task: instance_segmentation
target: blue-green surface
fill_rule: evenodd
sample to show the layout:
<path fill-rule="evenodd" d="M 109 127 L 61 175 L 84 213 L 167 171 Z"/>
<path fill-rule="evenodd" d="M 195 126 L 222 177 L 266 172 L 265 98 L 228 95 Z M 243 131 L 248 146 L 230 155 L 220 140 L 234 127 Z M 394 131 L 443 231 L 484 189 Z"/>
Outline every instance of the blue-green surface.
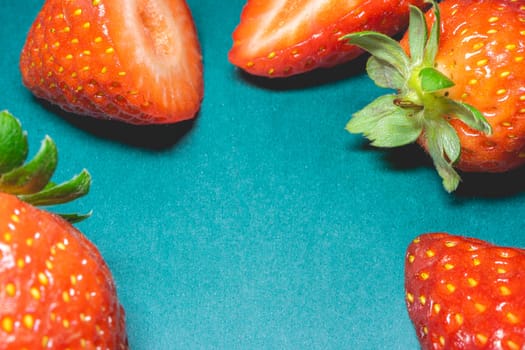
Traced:
<path fill-rule="evenodd" d="M 372 150 L 360 136 L 348 134 L 343 128 L 351 115 L 381 93 L 361 71 L 363 61 L 285 81 L 267 81 L 242 75 L 227 62 L 232 32 L 237 23 L 244 0 L 232 0 L 222 3 L 210 0 L 189 0 L 200 36 L 205 64 L 205 97 L 196 122 L 153 128 L 129 127 L 61 114 L 34 99 L 21 83 L 17 62 L 27 31 L 42 4 L 43 0 L 4 0 L 0 13 L 0 36 L 2 51 L 0 109 L 8 109 L 24 123 L 34 153 L 45 133 L 51 135 L 59 146 L 60 160 L 56 180 L 66 180 L 85 166 L 94 178 L 90 194 L 73 205 L 83 211 L 94 210 L 93 217 L 77 225 L 99 248 L 114 274 L 121 301 L 125 308 L 131 349 L 138 350 L 201 349 L 417 349 L 417 341 L 405 308 L 403 294 L 403 265 L 406 246 L 419 232 L 440 231 L 469 235 L 506 245 L 525 246 L 524 223 L 524 170 L 505 175 L 466 176 L 457 194 L 447 195 L 426 156 L 416 146 L 390 151 Z"/>

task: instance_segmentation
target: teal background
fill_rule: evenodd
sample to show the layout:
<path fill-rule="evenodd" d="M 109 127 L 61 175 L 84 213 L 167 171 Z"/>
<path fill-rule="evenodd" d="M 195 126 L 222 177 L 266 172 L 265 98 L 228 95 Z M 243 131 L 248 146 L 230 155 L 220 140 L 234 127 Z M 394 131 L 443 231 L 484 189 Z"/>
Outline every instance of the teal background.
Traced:
<path fill-rule="evenodd" d="M 37 101 L 22 85 L 18 65 L 19 54 L 29 28 L 43 2 L 39 0 L 5 0 L 0 13 L 0 41 L 2 47 L 0 109 L 8 109 L 20 119 L 28 133 L 33 153 L 46 133 L 52 136 L 59 147 L 60 161 L 55 181 L 65 180 L 85 167 L 93 174 L 92 192 L 72 206 L 79 211 L 93 210 L 93 217 L 77 225 L 99 248 L 113 272 L 122 304 L 127 312 L 127 326 L 132 350 L 206 349 L 418 349 L 417 341 L 405 309 L 403 293 L 403 265 L 406 246 L 418 234 L 430 231 L 442 231 L 473 236 L 504 245 L 525 246 L 523 231 L 525 202 L 523 169 L 504 175 L 467 175 L 456 194 L 446 194 L 426 155 L 416 145 L 388 151 L 371 149 L 362 137 L 348 134 L 343 128 L 351 115 L 381 93 L 363 73 L 363 59 L 335 68 L 285 80 L 267 80 L 243 75 L 226 61 L 233 30 L 237 24 L 244 0 L 230 0 L 224 3 L 210 0 L 189 0 L 198 29 L 204 57 L 205 97 L 196 121 L 161 127 L 134 127 L 68 115 Z"/>

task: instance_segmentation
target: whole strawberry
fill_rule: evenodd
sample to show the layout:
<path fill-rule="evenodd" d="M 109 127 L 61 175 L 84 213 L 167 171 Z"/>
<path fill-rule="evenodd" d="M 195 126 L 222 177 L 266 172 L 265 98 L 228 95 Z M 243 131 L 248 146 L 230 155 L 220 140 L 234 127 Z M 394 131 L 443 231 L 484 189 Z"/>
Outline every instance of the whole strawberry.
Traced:
<path fill-rule="evenodd" d="M 471 349 L 495 349 L 516 350 L 525 349 L 525 283 L 523 283 L 523 271 L 525 271 L 525 250 L 514 248 L 496 246 L 481 240 L 442 233 L 428 233 L 420 236 L 413 241 L 407 249 L 405 271 L 406 305 L 423 350 L 446 349 L 454 350 Z"/>
<path fill-rule="evenodd" d="M 379 147 L 394 147 L 417 141 L 429 152 L 448 192 L 455 190 L 461 180 L 455 169 L 471 172 L 504 172 L 522 165 L 525 161 L 525 71 L 523 67 L 525 55 L 525 7 L 523 1 L 499 0 L 446 0 L 437 5 L 433 0 L 434 9 L 425 16 L 417 9 L 412 7 L 410 28 L 400 44 L 377 33 L 367 32 L 345 36 L 349 43 L 360 46 L 370 51 L 373 56 L 368 62 L 367 71 L 379 86 L 395 89 L 397 93 L 381 97 L 354 115 L 346 127 L 351 133 L 362 133 Z"/>
<path fill-rule="evenodd" d="M 408 23 L 409 4 L 423 6 L 423 0 L 346 1 L 328 0 L 290 0 L 286 1 L 266 0 L 248 0 L 242 12 L 240 22 L 233 34 L 233 45 L 229 53 L 230 62 L 251 74 L 269 77 L 284 77 L 298 74 L 322 67 L 331 67 L 349 61 L 364 52 L 356 46 L 350 46 L 339 40 L 342 34 L 364 30 L 376 30 L 391 36 L 404 29 Z"/>
<path fill-rule="evenodd" d="M 86 170 L 67 182 L 56 184 L 49 181 L 57 164 L 56 146 L 50 137 L 45 138 L 39 151 L 30 161 L 25 162 L 27 151 L 26 136 L 18 120 L 4 110 L 0 115 L 0 223 L 0 349 L 7 350 L 34 349 L 97 349 L 128 350 L 128 345 L 125 324 L 124 311 L 118 300 L 115 284 L 110 271 L 97 248 L 69 222 L 84 219 L 87 215 L 65 214 L 59 215 L 37 208 L 29 203 L 37 205 L 48 205 L 64 203 L 84 195 L 89 191 L 90 175 Z"/>
<path fill-rule="evenodd" d="M 38 97 L 49 101 L 70 112 L 105 119 L 112 119 L 133 124 L 156 124 L 173 123 L 193 118 L 199 109 L 203 94 L 202 59 L 197 35 L 190 10 L 184 0 L 142 0 L 136 1 L 116 0 L 46 0 L 30 30 L 20 58 L 20 66 L 24 85 Z"/>

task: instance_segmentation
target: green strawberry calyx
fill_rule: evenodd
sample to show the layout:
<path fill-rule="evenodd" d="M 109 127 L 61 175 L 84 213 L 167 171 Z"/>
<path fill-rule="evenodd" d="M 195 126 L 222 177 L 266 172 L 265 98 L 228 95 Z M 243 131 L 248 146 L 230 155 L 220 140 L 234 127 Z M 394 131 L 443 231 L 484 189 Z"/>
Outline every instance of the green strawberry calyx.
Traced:
<path fill-rule="evenodd" d="M 414 6 L 410 6 L 410 16 L 408 34 L 410 56 L 404 51 L 399 42 L 383 34 L 371 31 L 366 31 L 348 34 L 341 38 L 351 44 L 360 47 L 371 54 L 366 66 L 367 73 L 377 86 L 395 90 L 395 93 L 385 95 L 378 98 L 352 116 L 346 127 L 349 132 L 362 134 L 370 140 L 372 145 L 379 147 L 396 147 L 415 142 L 423 135 L 428 152 L 432 159 L 438 173 L 442 179 L 444 188 L 449 192 L 455 191 L 461 180 L 453 165 L 460 159 L 461 148 L 459 137 L 456 131 L 448 121 L 453 118 L 457 118 L 473 129 L 489 135 L 492 131 L 490 125 L 482 114 L 472 106 L 447 97 L 446 89 L 454 86 L 454 82 L 435 68 L 435 58 L 438 50 L 440 31 L 440 12 L 436 1 L 428 0 L 433 8 L 435 19 L 429 31 L 422 11 Z"/>
<path fill-rule="evenodd" d="M 88 171 L 84 169 L 70 180 L 58 184 L 51 181 L 58 162 L 58 154 L 56 145 L 50 136 L 45 136 L 39 149 L 32 159 L 26 162 L 29 148 L 26 134 L 19 120 L 5 110 L 0 112 L 0 192 L 12 194 L 30 204 L 37 206 L 48 206 L 66 203 L 85 195 L 89 192 L 91 177 Z M 86 214 L 71 213 L 73 214 L 58 214 L 71 222 L 78 222 L 90 216 L 90 213 Z"/>

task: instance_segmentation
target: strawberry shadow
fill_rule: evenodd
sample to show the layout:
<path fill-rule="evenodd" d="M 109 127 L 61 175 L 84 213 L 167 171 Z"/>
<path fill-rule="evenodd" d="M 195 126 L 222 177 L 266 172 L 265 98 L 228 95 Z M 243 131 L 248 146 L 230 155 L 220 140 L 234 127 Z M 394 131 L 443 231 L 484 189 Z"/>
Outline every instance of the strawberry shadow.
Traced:
<path fill-rule="evenodd" d="M 70 124 L 77 128 L 100 138 L 114 141 L 126 144 L 130 146 L 155 150 L 163 150 L 173 147 L 192 130 L 198 115 L 193 119 L 173 124 L 151 125 L 134 125 L 112 120 L 104 120 L 72 113 L 63 110 L 57 106 L 45 101 L 38 100 L 40 104 L 51 113 L 58 116 Z"/>
<path fill-rule="evenodd" d="M 473 173 L 459 172 L 462 180 L 458 188 L 451 194 L 456 200 L 483 199 L 502 199 L 519 195 L 525 193 L 525 166 L 505 173 Z M 374 151 L 382 154 L 384 161 L 388 164 L 390 169 L 394 171 L 411 171 L 420 168 L 428 168 L 431 172 L 435 168 L 431 159 L 422 148 L 415 144 L 389 149 L 382 149 L 374 147 L 365 141 L 359 146 L 360 151 Z M 440 181 L 438 177 L 436 173 L 436 181 Z"/>
<path fill-rule="evenodd" d="M 511 171 L 503 173 L 461 173 L 462 181 L 456 192 L 456 196 L 460 198 L 465 198 L 480 197 L 498 199 L 517 195 L 525 192 L 525 166 Z"/>
<path fill-rule="evenodd" d="M 340 81 L 363 74 L 365 70 L 368 55 L 365 54 L 349 62 L 329 68 L 320 68 L 300 74 L 287 77 L 282 77 L 272 78 L 253 75 L 246 72 L 240 69 L 236 69 L 236 77 L 242 80 L 246 83 L 263 89 L 277 91 L 297 90 L 311 88 L 334 83 Z"/>

